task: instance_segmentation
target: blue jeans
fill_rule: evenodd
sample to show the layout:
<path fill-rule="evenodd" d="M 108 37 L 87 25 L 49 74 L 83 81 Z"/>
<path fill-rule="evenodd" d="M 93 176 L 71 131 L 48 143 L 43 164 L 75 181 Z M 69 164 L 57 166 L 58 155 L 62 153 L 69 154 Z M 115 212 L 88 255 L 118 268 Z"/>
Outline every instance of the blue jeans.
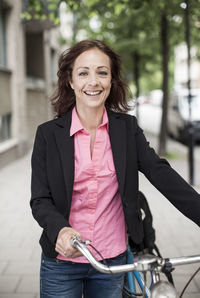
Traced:
<path fill-rule="evenodd" d="M 95 269 L 89 264 L 81 263 L 76 263 L 67 261 L 63 261 L 56 259 L 47 258 L 44 254 L 42 254 L 40 274 L 40 298 L 81 298 L 84 293 L 84 298 L 121 298 L 122 296 L 121 288 L 123 288 L 124 274 L 104 274 L 99 272 Z M 106 260 L 108 265 L 120 265 L 126 263 L 126 254 L 125 252 L 114 258 L 108 259 Z"/>

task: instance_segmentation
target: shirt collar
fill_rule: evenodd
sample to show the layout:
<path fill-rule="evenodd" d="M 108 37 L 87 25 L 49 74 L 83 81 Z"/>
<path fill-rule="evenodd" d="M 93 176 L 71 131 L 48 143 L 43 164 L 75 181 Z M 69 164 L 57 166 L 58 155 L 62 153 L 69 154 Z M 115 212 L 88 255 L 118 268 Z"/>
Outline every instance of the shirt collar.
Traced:
<path fill-rule="evenodd" d="M 74 135 L 75 134 L 79 131 L 84 130 L 84 128 L 78 116 L 76 109 L 76 107 L 74 107 L 72 111 L 72 118 L 70 130 L 70 136 Z M 104 110 L 102 122 L 99 126 L 100 127 L 104 126 L 105 124 L 107 131 L 108 129 L 108 117 L 107 112 L 105 107 Z"/>

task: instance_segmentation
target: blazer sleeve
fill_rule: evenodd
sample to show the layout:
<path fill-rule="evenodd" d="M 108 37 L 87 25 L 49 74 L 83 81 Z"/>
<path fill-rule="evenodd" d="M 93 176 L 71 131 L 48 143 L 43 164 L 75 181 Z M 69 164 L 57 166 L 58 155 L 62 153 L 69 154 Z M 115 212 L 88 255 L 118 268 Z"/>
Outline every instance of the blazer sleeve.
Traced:
<path fill-rule="evenodd" d="M 168 200 L 181 212 L 190 219 L 200 226 L 200 195 L 178 174 L 170 165 L 167 160 L 161 158 L 155 153 L 154 149 L 150 147 L 145 137 L 141 128 L 137 124 L 137 122 L 135 118 L 136 132 L 136 141 L 138 161 L 138 168 L 147 178 Z"/>
<path fill-rule="evenodd" d="M 32 168 L 31 185 L 31 199 L 30 203 L 32 210 L 33 216 L 39 224 L 43 229 L 50 241 L 55 244 L 59 231 L 64 227 L 69 226 L 67 219 L 61 214 L 57 210 L 54 203 L 48 183 L 46 168 L 46 142 L 40 125 L 37 130 L 34 144 L 33 149 L 31 161 Z"/>

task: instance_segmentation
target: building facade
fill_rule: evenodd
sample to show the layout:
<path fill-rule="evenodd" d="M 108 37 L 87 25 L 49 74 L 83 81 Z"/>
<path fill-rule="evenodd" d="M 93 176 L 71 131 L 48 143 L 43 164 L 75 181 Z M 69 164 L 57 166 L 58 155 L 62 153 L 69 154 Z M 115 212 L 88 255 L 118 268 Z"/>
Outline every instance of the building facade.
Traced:
<path fill-rule="evenodd" d="M 19 17 L 22 11 L 25 3 L 21 0 L 0 0 L 0 167 L 25 154 L 32 144 L 36 128 L 39 124 L 53 117 L 53 114 L 49 100 L 49 96 L 52 94 L 55 84 L 59 51 L 59 45 L 58 41 L 59 35 L 59 29 L 54 27 L 49 21 L 38 21 L 32 20 L 28 21 L 24 21 Z"/>

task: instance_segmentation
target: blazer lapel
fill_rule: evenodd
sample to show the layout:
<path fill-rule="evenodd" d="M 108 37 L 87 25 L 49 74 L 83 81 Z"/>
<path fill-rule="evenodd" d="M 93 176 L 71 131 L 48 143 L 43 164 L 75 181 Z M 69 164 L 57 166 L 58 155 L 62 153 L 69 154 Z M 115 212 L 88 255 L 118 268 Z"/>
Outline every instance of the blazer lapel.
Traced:
<path fill-rule="evenodd" d="M 56 141 L 60 155 L 63 169 L 65 184 L 66 186 L 68 207 L 70 207 L 71 203 L 73 189 L 74 175 L 74 138 L 72 135 L 70 138 L 70 133 L 71 119 L 72 111 L 70 111 L 61 117 L 57 119 L 56 124 L 55 135 Z"/>
<path fill-rule="evenodd" d="M 126 132 L 125 121 L 124 121 L 120 118 L 120 114 L 114 113 L 111 111 L 107 110 L 108 114 L 109 122 L 109 132 L 114 162 L 116 170 L 117 177 L 119 185 L 119 188 L 121 196 L 123 196 L 125 179 L 126 161 Z"/>

